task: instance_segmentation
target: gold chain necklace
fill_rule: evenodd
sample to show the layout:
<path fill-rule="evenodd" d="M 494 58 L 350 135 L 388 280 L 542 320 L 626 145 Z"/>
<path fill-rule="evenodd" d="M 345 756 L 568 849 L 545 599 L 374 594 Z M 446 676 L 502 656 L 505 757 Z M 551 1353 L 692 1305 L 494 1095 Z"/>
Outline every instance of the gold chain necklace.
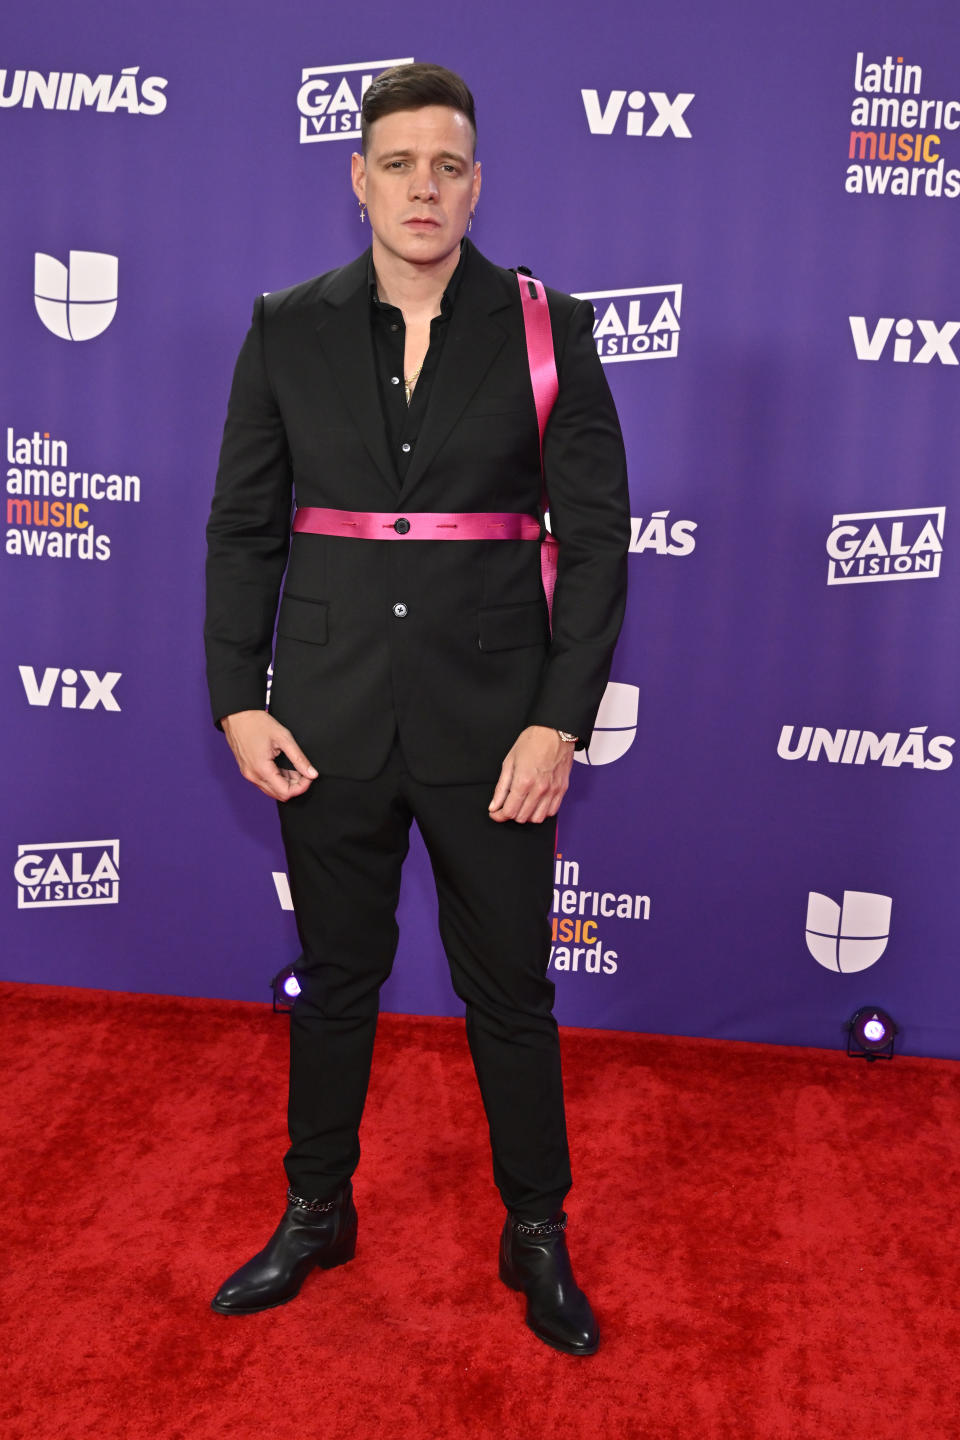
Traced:
<path fill-rule="evenodd" d="M 406 403 L 409 408 L 411 403 L 412 391 L 421 373 L 426 356 L 424 359 L 411 377 L 404 377 L 404 387 Z"/>

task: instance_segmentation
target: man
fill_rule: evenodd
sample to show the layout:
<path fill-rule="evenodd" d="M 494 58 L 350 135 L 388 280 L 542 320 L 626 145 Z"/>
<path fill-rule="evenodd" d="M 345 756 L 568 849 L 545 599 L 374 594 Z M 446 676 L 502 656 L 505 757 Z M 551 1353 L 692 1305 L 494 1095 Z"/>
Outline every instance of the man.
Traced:
<path fill-rule="evenodd" d="M 352 156 L 352 186 L 372 232 L 372 249 L 341 269 L 259 300 L 236 368 L 209 527 L 207 646 L 212 706 L 245 777 L 278 802 L 304 961 L 297 975 L 303 990 L 292 1013 L 287 1210 L 268 1246 L 227 1280 L 212 1303 L 223 1314 L 249 1313 L 293 1299 L 307 1274 L 353 1258 L 357 1223 L 351 1188 L 382 984 L 393 963 L 401 866 L 415 818 L 435 869 L 442 933 L 490 1127 L 495 1179 L 507 1208 L 500 1250 L 500 1278 L 527 1295 L 527 1323 L 543 1341 L 571 1354 L 593 1354 L 599 1339 L 594 1317 L 570 1270 L 562 1205 L 570 1183 L 552 983 L 547 978 L 555 816 L 567 786 L 575 746 L 587 744 L 622 618 L 629 511 L 620 427 L 592 339 L 592 307 L 548 291 L 560 391 L 544 439 L 544 470 L 559 561 L 551 636 L 536 542 L 502 537 L 521 516 L 537 515 L 542 488 L 539 438 L 517 275 L 489 264 L 464 237 L 480 194 L 473 99 L 461 78 L 440 67 L 414 63 L 389 69 L 370 86 L 362 106 L 362 154 Z M 433 539 L 468 523 L 490 524 L 495 538 Z M 262 707 L 276 615 L 276 653 L 269 715 Z"/>

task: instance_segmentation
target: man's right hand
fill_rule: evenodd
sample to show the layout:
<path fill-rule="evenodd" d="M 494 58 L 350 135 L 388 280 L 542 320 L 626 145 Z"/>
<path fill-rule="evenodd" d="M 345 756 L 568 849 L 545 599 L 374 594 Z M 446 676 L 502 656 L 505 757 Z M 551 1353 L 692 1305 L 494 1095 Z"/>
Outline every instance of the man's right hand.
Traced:
<path fill-rule="evenodd" d="M 265 710 L 247 710 L 223 717 L 221 721 L 223 731 L 233 752 L 243 776 L 270 797 L 282 802 L 306 792 L 318 773 L 300 749 L 291 733 Z M 276 757 L 282 753 L 294 768 L 279 767 L 276 763 Z"/>

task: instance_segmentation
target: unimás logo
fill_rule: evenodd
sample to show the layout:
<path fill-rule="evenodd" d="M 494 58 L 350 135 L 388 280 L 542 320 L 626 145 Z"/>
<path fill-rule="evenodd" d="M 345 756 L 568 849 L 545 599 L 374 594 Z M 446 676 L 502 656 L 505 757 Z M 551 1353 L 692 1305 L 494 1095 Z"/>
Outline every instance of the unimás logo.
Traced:
<path fill-rule="evenodd" d="M 117 904 L 119 896 L 119 839 L 97 841 L 53 842 L 19 845 L 14 874 L 18 889 L 18 908 L 51 908 L 69 906 Z"/>
<path fill-rule="evenodd" d="M 46 431 L 18 435 L 12 426 L 6 429 L 6 555 L 16 556 L 107 561 L 111 555 L 111 536 L 98 530 L 92 519 L 98 502 L 140 504 L 141 482 L 139 475 L 74 469 L 67 441 Z"/>
<path fill-rule="evenodd" d="M 875 362 L 885 357 L 896 363 L 930 364 L 936 358 L 942 365 L 955 366 L 960 363 L 951 343 L 960 329 L 960 321 L 949 321 L 939 326 L 933 320 L 887 317 L 879 317 L 870 329 L 866 317 L 850 315 L 849 319 L 857 360 Z M 891 347 L 888 343 L 895 329 L 896 336 Z"/>
<path fill-rule="evenodd" d="M 823 727 L 783 725 L 776 750 L 779 757 L 786 760 L 824 761 L 833 764 L 862 765 L 876 763 L 888 768 L 911 767 L 915 769 L 939 772 L 947 770 L 953 763 L 952 747 L 956 744 L 956 738 L 945 735 L 927 736 L 928 726 L 914 726 L 905 734 L 898 732 L 879 733 L 868 730 L 841 728 L 833 730 Z"/>
<path fill-rule="evenodd" d="M 30 706 L 48 708 L 54 703 L 64 709 L 78 709 L 88 711 L 100 708 L 119 714 L 121 707 L 114 693 L 117 683 L 122 677 L 122 672 L 106 672 L 101 676 L 95 670 L 85 669 L 46 667 L 41 672 L 28 665 L 19 665 L 18 669 L 26 698 Z"/>
<path fill-rule="evenodd" d="M 599 708 L 589 748 L 575 751 L 575 761 L 593 766 L 611 764 L 627 753 L 635 739 L 638 721 L 639 687 L 621 682 L 609 682 Z"/>
<path fill-rule="evenodd" d="M 154 75 L 138 79 L 140 66 L 125 67 L 118 76 L 104 74 L 93 77 L 77 72 L 45 72 L 21 69 L 0 69 L 0 108 L 40 108 L 45 110 L 74 111 L 84 108 L 109 113 L 124 112 L 130 114 L 153 116 L 161 114 L 167 106 L 166 88 L 168 80 Z"/>
<path fill-rule="evenodd" d="M 595 313 L 593 335 L 601 361 L 607 363 L 677 357 L 682 299 L 682 284 L 674 284 L 592 292 L 580 292 L 576 298 L 592 301 Z"/>
<path fill-rule="evenodd" d="M 837 973 L 857 973 L 875 964 L 884 953 L 889 939 L 892 897 L 868 892 L 844 891 L 842 905 L 822 893 L 809 891 L 806 921 L 806 944 L 811 955 L 823 967 Z"/>
<path fill-rule="evenodd" d="M 878 194 L 902 197 L 955 198 L 960 194 L 960 169 L 946 169 L 946 159 L 940 154 L 944 133 L 960 129 L 960 101 L 922 97 L 923 75 L 921 64 L 905 62 L 905 57 L 888 55 L 881 61 L 868 61 L 861 50 L 854 64 L 854 97 L 851 110 L 848 158 L 845 187 L 848 194 Z"/>
<path fill-rule="evenodd" d="M 834 514 L 826 545 L 828 560 L 828 585 L 837 585 L 939 577 L 945 524 L 945 507 L 923 507 L 910 509 Z"/>
<path fill-rule="evenodd" d="M 360 135 L 360 112 L 363 96 L 378 73 L 393 66 L 413 63 L 413 57 L 303 68 L 297 99 L 300 144 L 338 140 L 358 140 Z"/>
<path fill-rule="evenodd" d="M 629 548 L 630 553 L 639 554 L 650 551 L 663 556 L 686 556 L 694 551 L 696 544 L 694 534 L 698 523 L 690 520 L 676 520 L 668 524 L 670 510 L 652 512 L 648 520 L 641 517 L 631 517 L 631 538 Z"/>
<path fill-rule="evenodd" d="M 603 95 L 596 89 L 582 88 L 581 94 L 589 131 L 593 135 L 608 136 L 618 131 L 632 137 L 654 139 L 669 136 L 680 139 L 693 138 L 684 114 L 695 97 L 694 92 L 680 92 L 671 98 L 666 92 L 612 89 Z"/>
<path fill-rule="evenodd" d="M 52 256 L 39 252 L 35 254 L 34 296 L 37 313 L 47 329 L 60 338 L 73 341 L 89 340 L 103 333 L 116 315 L 118 291 L 118 258 L 106 253 L 70 250 L 67 266 Z"/>

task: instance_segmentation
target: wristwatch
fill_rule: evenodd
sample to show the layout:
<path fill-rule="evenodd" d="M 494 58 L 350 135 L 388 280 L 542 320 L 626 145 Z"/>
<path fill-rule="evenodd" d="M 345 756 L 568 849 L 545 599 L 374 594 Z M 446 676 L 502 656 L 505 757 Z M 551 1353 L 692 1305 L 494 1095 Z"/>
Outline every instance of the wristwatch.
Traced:
<path fill-rule="evenodd" d="M 578 736 L 567 732 L 558 728 L 557 733 L 561 741 L 569 743 L 576 743 L 579 738 Z"/>

